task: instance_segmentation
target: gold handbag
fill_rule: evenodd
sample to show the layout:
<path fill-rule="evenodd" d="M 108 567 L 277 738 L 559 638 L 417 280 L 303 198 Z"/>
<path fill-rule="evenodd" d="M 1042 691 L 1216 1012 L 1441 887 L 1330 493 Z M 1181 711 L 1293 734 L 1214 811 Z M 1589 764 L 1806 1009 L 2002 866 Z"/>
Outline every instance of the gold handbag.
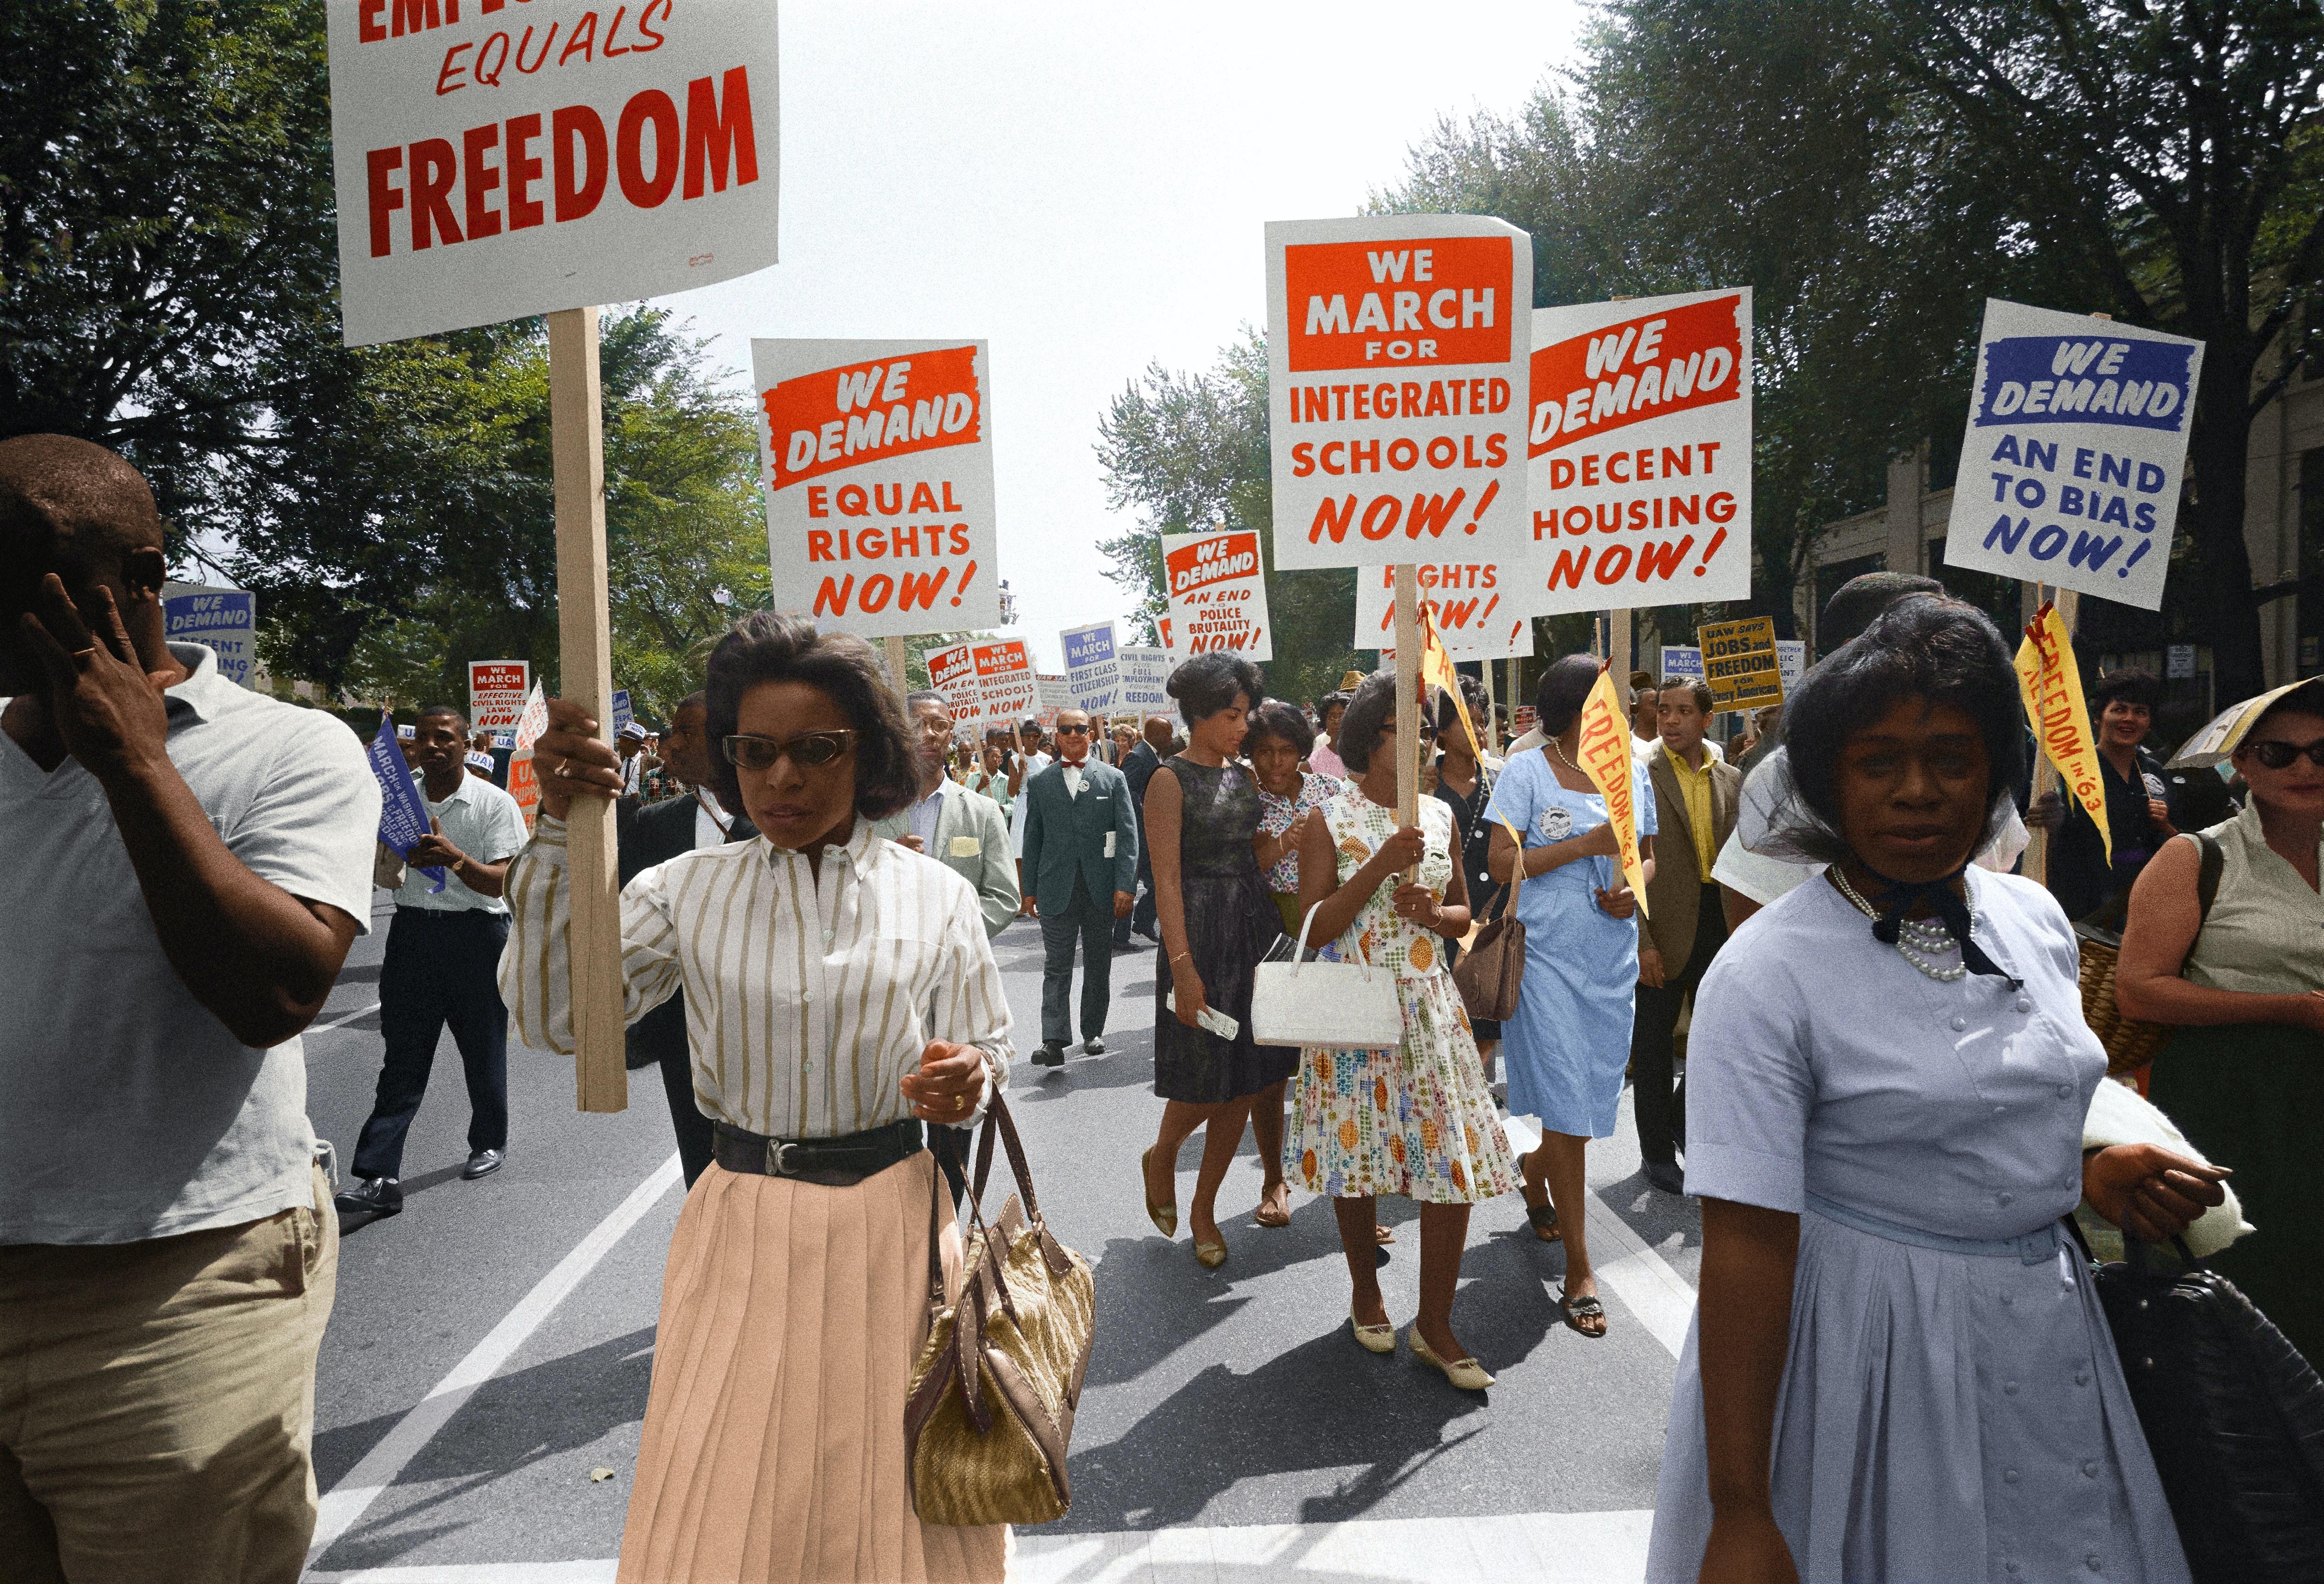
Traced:
<path fill-rule="evenodd" d="M 916 1512 L 924 1523 L 950 1525 L 1047 1523 L 1065 1515 L 1071 1502 L 1066 1452 L 1093 1335 L 1093 1279 L 1089 1263 L 1055 1239 L 1045 1225 L 1019 1140 L 1004 1102 L 996 1093 L 984 1123 L 968 1206 L 972 1232 L 965 1246 L 960 1301 L 948 1309 L 937 1240 L 946 1180 L 941 1169 L 934 1176 L 928 1260 L 930 1329 L 913 1371 L 904 1414 L 909 1486 Z M 996 1220 L 987 1224 L 979 1208 L 997 1136 L 1004 1142 L 1023 1203 L 1012 1193 Z"/>

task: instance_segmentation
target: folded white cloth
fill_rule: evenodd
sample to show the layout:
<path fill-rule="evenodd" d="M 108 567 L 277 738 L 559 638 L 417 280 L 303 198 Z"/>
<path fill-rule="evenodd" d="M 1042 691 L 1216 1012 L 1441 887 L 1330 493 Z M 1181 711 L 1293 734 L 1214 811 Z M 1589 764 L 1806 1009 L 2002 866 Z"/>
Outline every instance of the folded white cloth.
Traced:
<path fill-rule="evenodd" d="M 2084 1119 L 2083 1149 L 2126 1144 L 2153 1144 L 2208 1163 L 2165 1115 L 2126 1083 L 2109 1079 L 2099 1082 Z M 2244 1220 L 2233 1186 L 2227 1186 L 2225 1202 L 2206 1211 L 2182 1235 L 2191 1252 L 2199 1258 L 2210 1257 L 2256 1229 Z M 2076 1208 L 2076 1217 L 2098 1259 L 2111 1262 L 2125 1258 L 2123 1236 L 2119 1229 L 2098 1215 L 2085 1201 Z"/>

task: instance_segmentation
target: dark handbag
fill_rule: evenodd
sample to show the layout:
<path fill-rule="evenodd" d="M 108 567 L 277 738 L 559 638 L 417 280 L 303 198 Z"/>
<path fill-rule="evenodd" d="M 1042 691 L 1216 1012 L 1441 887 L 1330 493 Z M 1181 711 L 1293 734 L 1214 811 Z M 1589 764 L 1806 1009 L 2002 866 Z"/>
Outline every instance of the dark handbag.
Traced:
<path fill-rule="evenodd" d="M 2187 1268 L 2172 1272 L 2150 1265 L 2145 1245 L 2126 1237 L 2126 1262 L 2096 1266 L 2095 1281 L 2124 1375 L 2197 1584 L 2287 1584 L 2324 1579 L 2324 1382 L 2282 1335 L 2227 1277 L 2200 1266 L 2181 1239 L 2177 1246 Z"/>
<path fill-rule="evenodd" d="M 1484 925 L 1453 966 L 1452 978 L 1471 1021 L 1499 1021 L 1511 1018 L 1517 1008 L 1526 956 L 1526 928 L 1515 911 L 1516 895 L 1523 879 L 1521 849 L 1516 872 L 1503 893 L 1499 911 Z"/>

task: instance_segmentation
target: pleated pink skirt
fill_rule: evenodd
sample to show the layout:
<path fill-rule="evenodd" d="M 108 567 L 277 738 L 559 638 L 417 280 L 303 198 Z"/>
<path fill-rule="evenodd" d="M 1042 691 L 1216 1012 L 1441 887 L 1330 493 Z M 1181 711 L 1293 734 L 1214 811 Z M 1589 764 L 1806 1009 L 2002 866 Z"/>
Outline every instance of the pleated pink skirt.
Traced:
<path fill-rule="evenodd" d="M 923 1525 L 913 1510 L 908 1486 L 902 1411 L 926 1321 L 927 1242 L 935 1160 L 925 1151 L 851 1188 L 835 1188 L 709 1167 L 686 1200 L 669 1252 L 648 1408 L 618 1571 L 619 1584 L 826 1584 L 830 1581 L 1001 1580 L 1008 1568 L 1009 1528 Z M 941 1253 L 950 1285 L 959 1283 L 959 1241 L 946 1195 Z"/>

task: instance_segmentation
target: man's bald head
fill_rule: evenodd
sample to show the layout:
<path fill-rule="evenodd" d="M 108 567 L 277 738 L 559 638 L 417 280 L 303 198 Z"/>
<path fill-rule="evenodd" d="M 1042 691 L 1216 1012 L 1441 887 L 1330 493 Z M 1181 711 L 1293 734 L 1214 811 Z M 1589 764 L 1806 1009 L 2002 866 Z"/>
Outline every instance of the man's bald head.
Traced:
<path fill-rule="evenodd" d="M 166 576 L 162 526 L 152 491 L 139 472 L 121 456 L 99 445 L 61 435 L 39 433 L 0 441 L 0 694 L 26 690 L 32 684 L 32 659 L 17 631 L 20 619 L 32 605 L 43 577 L 54 572 L 93 622 L 101 604 L 96 591 L 109 588 L 140 649 L 161 642 L 158 595 Z"/>

